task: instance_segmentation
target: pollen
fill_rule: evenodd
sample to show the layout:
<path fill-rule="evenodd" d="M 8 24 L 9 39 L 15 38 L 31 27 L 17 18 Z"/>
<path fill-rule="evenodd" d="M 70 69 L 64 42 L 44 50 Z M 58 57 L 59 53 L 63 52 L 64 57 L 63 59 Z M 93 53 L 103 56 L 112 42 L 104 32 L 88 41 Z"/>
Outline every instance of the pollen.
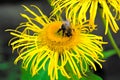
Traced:
<path fill-rule="evenodd" d="M 79 41 L 77 37 L 79 37 L 78 30 L 79 32 L 79 30 L 72 28 L 72 33 L 71 31 L 72 36 L 68 37 L 69 36 L 63 36 L 63 33 L 62 32 L 58 33 L 58 31 L 61 27 L 63 23 L 59 21 L 55 21 L 57 22 L 53 22 L 45 26 L 47 27 L 43 28 L 43 32 L 42 33 L 37 36 L 39 36 L 38 39 L 39 40 L 41 41 L 41 45 L 47 45 L 50 49 L 54 51 L 58 51 L 59 53 L 63 53 L 65 49 L 66 50 L 70 50 L 73 46 L 76 46 Z"/>

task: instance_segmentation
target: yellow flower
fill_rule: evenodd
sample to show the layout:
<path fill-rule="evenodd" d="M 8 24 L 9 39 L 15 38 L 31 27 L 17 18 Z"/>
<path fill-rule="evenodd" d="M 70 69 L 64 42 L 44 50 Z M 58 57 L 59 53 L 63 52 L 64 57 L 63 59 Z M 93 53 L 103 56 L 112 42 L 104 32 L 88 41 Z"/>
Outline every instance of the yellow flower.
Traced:
<path fill-rule="evenodd" d="M 34 12 L 27 7 L 25 6 L 23 6 L 25 9 L 29 14 L 29 16 L 25 14 L 21 14 L 22 17 L 28 20 L 27 21 L 20 24 L 15 30 L 8 29 L 7 31 L 10 31 L 10 34 L 14 36 L 10 41 L 10 45 L 12 46 L 13 51 L 17 49 L 19 55 L 16 59 L 14 63 L 17 64 L 18 60 L 22 60 L 22 66 L 24 69 L 28 69 L 30 66 L 30 71 L 32 75 L 32 76 L 37 75 L 38 71 L 42 69 L 46 70 L 45 67 L 45 66 L 48 61 L 48 76 L 49 74 L 51 80 L 55 80 L 58 79 L 58 71 L 60 71 L 62 75 L 68 78 L 70 78 L 71 77 L 66 67 L 67 63 L 69 65 L 73 73 L 74 74 L 78 76 L 80 78 L 83 76 L 88 69 L 89 65 L 90 66 L 96 70 L 96 67 L 94 63 L 95 62 L 99 64 L 102 69 L 102 66 L 100 62 L 103 61 L 100 59 L 104 56 L 103 55 L 101 52 L 103 51 L 102 44 L 104 44 L 106 43 L 102 41 L 102 37 L 96 35 L 90 34 L 86 32 L 87 30 L 86 26 L 90 26 L 88 25 L 72 25 L 74 24 L 67 22 L 69 21 L 62 21 L 61 22 L 60 17 L 57 16 L 57 19 L 48 18 L 47 16 L 43 14 L 39 8 L 33 5 L 32 6 L 36 8 L 40 14 L 39 16 Z M 30 17 L 30 15 L 32 16 L 34 17 Z"/>
<path fill-rule="evenodd" d="M 116 33 L 119 29 L 119 28 L 115 20 L 120 20 L 120 0 L 53 0 L 51 4 L 52 5 L 54 6 L 54 11 L 52 13 L 53 15 L 57 13 L 56 12 L 60 11 L 61 13 L 65 8 L 66 13 L 66 17 L 72 21 L 76 21 L 76 19 L 81 23 L 83 21 L 87 20 L 87 14 L 89 10 L 89 16 L 88 18 L 90 19 L 90 23 L 91 25 L 95 23 L 95 20 L 97 12 L 98 7 L 101 7 L 103 9 L 102 12 L 102 16 L 106 21 L 106 25 L 105 34 L 107 34 L 109 24 L 110 26 L 113 31 L 114 32 Z M 95 27 L 92 28 L 95 29 Z"/>

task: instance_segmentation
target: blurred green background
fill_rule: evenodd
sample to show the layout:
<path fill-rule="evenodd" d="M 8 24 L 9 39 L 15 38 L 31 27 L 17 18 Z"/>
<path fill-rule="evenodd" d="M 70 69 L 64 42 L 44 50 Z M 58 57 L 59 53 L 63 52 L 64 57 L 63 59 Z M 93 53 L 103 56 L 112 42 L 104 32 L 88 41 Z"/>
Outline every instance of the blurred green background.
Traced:
<path fill-rule="evenodd" d="M 44 13 L 49 16 L 49 14 L 51 10 L 51 8 L 47 1 L 48 0 L 10 0 L 1 0 L 0 3 L 0 80 L 21 80 L 21 76 L 20 61 L 17 66 L 13 64 L 14 59 L 17 57 L 17 52 L 14 52 L 14 54 L 12 54 L 11 46 L 8 46 L 8 44 L 9 40 L 13 37 L 7 32 L 4 31 L 7 29 L 15 29 L 19 24 L 20 23 L 24 21 L 24 20 L 20 15 L 20 13 L 24 12 L 24 10 L 21 5 L 26 5 L 30 7 L 31 3 L 32 4 L 36 5 L 42 9 L 43 13 Z M 103 64 L 103 69 L 100 69 L 98 65 L 98 69 L 95 73 L 99 75 L 104 79 L 102 80 L 119 80 L 120 78 L 120 60 L 117 55 L 115 55 L 105 60 L 108 60 L 104 63 Z M 97 17 L 96 24 L 99 24 L 98 30 L 93 32 L 99 35 L 104 35 L 104 29 L 101 24 L 102 22 L 99 17 L 98 15 Z M 120 31 L 116 34 L 113 33 L 114 38 L 120 49 Z M 109 43 L 109 45 L 104 45 L 104 50 L 106 51 L 112 49 L 112 47 Z M 104 36 L 104 41 L 106 41 L 108 40 L 107 36 Z M 120 25 L 120 23 L 117 24 Z"/>

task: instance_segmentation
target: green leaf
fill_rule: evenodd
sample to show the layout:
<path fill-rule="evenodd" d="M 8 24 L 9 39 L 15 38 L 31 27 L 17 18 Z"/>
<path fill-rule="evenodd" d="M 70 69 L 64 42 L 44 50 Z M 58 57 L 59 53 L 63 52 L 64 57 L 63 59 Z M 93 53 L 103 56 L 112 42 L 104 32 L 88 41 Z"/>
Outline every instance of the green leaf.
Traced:
<path fill-rule="evenodd" d="M 46 67 L 46 70 L 41 69 L 38 73 L 34 76 L 31 75 L 30 69 L 24 70 L 25 69 L 21 69 L 22 71 L 22 78 L 21 76 L 22 79 L 20 80 L 50 80 L 50 77 L 48 75 L 48 69 Z M 47 62 L 45 67 L 49 66 L 48 65 L 48 62 Z M 30 68 L 30 67 L 29 66 L 29 68 Z"/>
<path fill-rule="evenodd" d="M 22 79 L 20 80 L 50 80 L 50 77 L 48 75 L 48 68 L 47 70 L 48 64 L 50 62 L 47 62 L 45 67 L 47 68 L 45 68 L 46 70 L 41 69 L 38 73 L 39 74 L 37 74 L 34 76 L 33 77 L 28 69 L 28 71 L 23 69 L 22 70 Z M 69 75 L 72 77 L 69 79 L 62 75 L 60 71 L 58 71 L 58 76 L 59 76 L 58 80 L 103 80 L 101 77 L 91 72 L 90 73 L 90 69 L 89 72 L 86 73 L 86 76 L 83 76 L 83 77 L 79 79 L 80 78 L 76 77 L 78 76 L 72 73 L 70 72 L 72 72 L 70 68 L 71 67 L 66 66 L 67 70 L 69 71 Z"/>
<path fill-rule="evenodd" d="M 40 72 L 34 76 L 31 75 L 29 71 L 22 69 L 22 79 L 20 80 L 49 80 L 49 76 L 47 75 L 46 71 L 42 70 L 38 71 Z"/>
<path fill-rule="evenodd" d="M 101 77 L 91 72 L 90 72 L 86 74 L 87 75 L 83 77 L 79 80 L 103 80 Z"/>
<path fill-rule="evenodd" d="M 107 58 L 112 56 L 116 54 L 116 50 L 113 49 L 113 50 L 104 51 L 103 54 L 104 54 L 104 58 Z"/>
<path fill-rule="evenodd" d="M 45 70 L 41 69 L 35 76 L 32 76 L 28 68 L 28 70 L 21 69 L 22 71 L 22 75 L 21 80 L 50 80 L 50 76 L 48 74 L 48 67 L 49 61 L 48 61 L 45 66 Z M 59 79 L 57 80 L 69 80 L 67 78 L 62 75 L 60 71 L 58 71 L 58 73 Z"/>
<path fill-rule="evenodd" d="M 4 63 L 0 63 L 0 70 L 5 70 L 9 68 L 9 64 L 6 62 Z"/>

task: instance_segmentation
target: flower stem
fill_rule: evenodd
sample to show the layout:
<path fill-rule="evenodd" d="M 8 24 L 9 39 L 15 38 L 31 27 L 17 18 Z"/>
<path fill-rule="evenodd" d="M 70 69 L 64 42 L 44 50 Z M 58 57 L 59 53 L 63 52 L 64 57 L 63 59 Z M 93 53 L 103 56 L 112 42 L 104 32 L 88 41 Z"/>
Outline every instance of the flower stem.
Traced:
<path fill-rule="evenodd" d="M 49 4 L 51 4 L 51 0 L 47 0 Z"/>
<path fill-rule="evenodd" d="M 120 51 L 117 45 L 114 40 L 114 38 L 113 38 L 111 33 L 109 29 L 108 30 L 108 34 L 107 34 L 109 39 L 111 43 L 111 44 L 116 51 L 119 57 L 120 57 Z"/>
<path fill-rule="evenodd" d="M 116 51 L 119 57 L 120 57 L 120 51 L 112 35 L 109 28 L 108 29 L 107 35 L 109 39 L 111 44 Z M 102 9 L 100 8 L 98 8 L 98 10 L 102 19 L 104 26 L 105 27 L 106 26 L 106 22 L 105 18 L 102 17 Z"/>

